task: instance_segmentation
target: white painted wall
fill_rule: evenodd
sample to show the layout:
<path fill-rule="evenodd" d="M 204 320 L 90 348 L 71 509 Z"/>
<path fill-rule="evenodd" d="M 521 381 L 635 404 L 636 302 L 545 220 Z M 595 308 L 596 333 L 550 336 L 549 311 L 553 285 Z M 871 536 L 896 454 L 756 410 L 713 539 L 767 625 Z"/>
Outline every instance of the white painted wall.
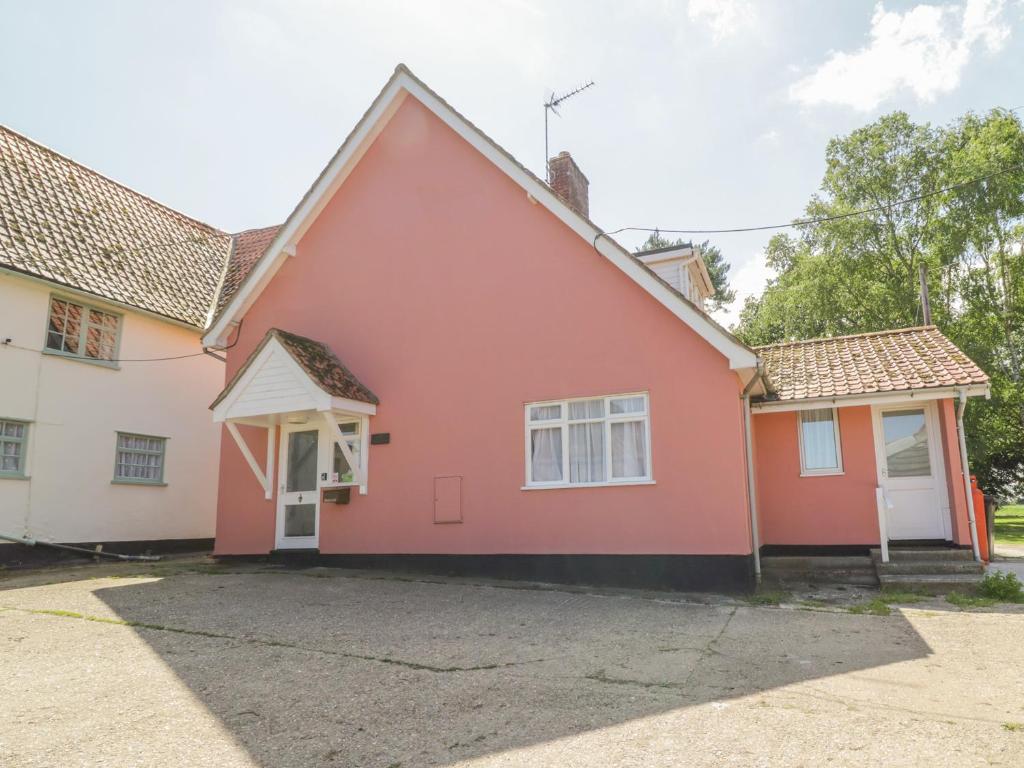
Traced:
<path fill-rule="evenodd" d="M 61 542 L 118 541 L 213 537 L 218 476 L 220 427 L 212 423 L 208 407 L 224 384 L 224 364 L 208 356 L 166 362 L 120 363 L 116 369 L 42 353 L 50 298 L 55 293 L 74 299 L 77 295 L 38 281 L 0 271 L 0 339 L 12 338 L 12 345 L 0 346 L 0 417 L 30 421 L 27 470 L 28 480 L 0 478 L 0 531 Z M 122 315 L 119 358 L 163 357 L 201 352 L 199 331 L 80 296 L 76 300 Z M 135 432 L 167 438 L 163 486 L 137 486 L 112 484 L 117 431 Z"/>

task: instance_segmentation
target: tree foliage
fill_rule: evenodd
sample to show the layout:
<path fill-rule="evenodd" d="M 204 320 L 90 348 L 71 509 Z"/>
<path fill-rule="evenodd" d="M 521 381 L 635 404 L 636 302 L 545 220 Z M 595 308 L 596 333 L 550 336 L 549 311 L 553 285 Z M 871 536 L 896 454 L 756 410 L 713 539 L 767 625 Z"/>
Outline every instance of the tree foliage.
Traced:
<path fill-rule="evenodd" d="M 698 246 L 702 253 L 704 261 L 711 279 L 714 292 L 706 301 L 706 309 L 710 312 L 715 311 L 732 303 L 736 297 L 736 292 L 729 286 L 728 275 L 730 266 L 718 247 L 706 240 Z M 642 245 L 641 250 L 647 250 L 675 246 L 690 245 L 681 239 L 671 240 L 663 237 L 657 232 L 653 232 Z"/>
<path fill-rule="evenodd" d="M 974 402 L 967 408 L 969 447 L 973 468 L 987 489 L 1018 492 L 1024 465 L 1024 323 L 1024 126 L 1012 113 L 997 109 L 985 115 L 969 114 L 947 126 L 915 125 L 904 112 L 896 112 L 827 144 L 826 169 L 819 193 L 810 198 L 805 218 L 819 221 L 795 226 L 796 233 L 773 236 L 764 255 L 776 274 L 760 298 L 748 298 L 741 313 L 738 335 L 750 344 L 920 325 L 923 317 L 919 293 L 919 264 L 927 265 L 932 321 L 992 377 L 992 400 Z"/>

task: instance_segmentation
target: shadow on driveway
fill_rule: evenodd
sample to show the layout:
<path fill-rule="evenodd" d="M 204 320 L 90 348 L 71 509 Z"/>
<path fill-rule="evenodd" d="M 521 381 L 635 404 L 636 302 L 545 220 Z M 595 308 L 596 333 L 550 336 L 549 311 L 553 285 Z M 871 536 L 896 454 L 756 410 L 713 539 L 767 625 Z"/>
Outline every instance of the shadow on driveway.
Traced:
<path fill-rule="evenodd" d="M 805 611 L 755 609 L 731 603 L 700 605 L 682 603 L 670 596 L 643 596 L 395 579 L 319 569 L 305 572 L 190 575 L 105 587 L 94 592 L 118 617 L 136 625 L 136 631 L 261 766 L 363 765 L 384 766 L 442 765 L 535 745 L 711 702 L 721 702 L 798 683 L 925 658 L 932 651 L 917 632 L 898 615 L 886 619 Z M 757 744 L 737 748 L 756 758 Z"/>

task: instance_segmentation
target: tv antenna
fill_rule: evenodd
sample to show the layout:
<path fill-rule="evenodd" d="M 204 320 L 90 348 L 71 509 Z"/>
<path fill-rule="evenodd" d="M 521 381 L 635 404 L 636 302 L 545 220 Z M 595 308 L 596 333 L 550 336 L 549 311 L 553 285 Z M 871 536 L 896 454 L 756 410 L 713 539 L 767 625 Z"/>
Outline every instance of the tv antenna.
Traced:
<path fill-rule="evenodd" d="M 594 85 L 594 81 L 589 81 L 584 84 L 557 96 L 554 92 L 544 104 L 545 151 L 545 156 L 544 161 L 546 172 L 545 178 L 550 183 L 548 119 L 549 112 L 554 114 L 560 117 L 558 110 L 560 104 Z"/>

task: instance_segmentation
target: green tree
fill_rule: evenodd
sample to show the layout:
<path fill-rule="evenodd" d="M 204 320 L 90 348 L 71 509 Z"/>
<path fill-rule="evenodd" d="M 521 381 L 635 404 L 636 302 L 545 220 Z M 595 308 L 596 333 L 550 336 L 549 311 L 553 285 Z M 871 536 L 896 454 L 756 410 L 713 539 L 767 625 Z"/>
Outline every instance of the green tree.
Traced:
<path fill-rule="evenodd" d="M 742 311 L 738 333 L 747 343 L 760 344 L 789 339 L 862 332 L 915 325 L 922 323 L 918 270 L 922 262 L 927 268 L 933 321 L 992 377 L 992 401 L 973 403 L 968 410 L 969 453 L 980 480 L 990 489 L 1006 489 L 1020 481 L 1024 458 L 1024 333 L 1024 254 L 1024 128 L 1013 114 L 998 110 L 982 116 L 969 114 L 946 127 L 914 124 L 905 113 L 897 112 L 831 142 L 826 148 L 826 169 L 820 192 L 811 198 L 804 218 L 820 221 L 796 226 L 796 235 L 776 234 L 766 249 L 766 259 L 776 273 L 761 297 L 748 299 Z"/>
<path fill-rule="evenodd" d="M 698 246 L 702 254 L 703 258 L 714 288 L 714 293 L 706 300 L 706 308 L 710 311 L 715 311 L 732 303 L 736 297 L 735 291 L 729 286 L 728 275 L 731 266 L 725 259 L 718 247 L 706 240 Z M 647 250 L 675 246 L 681 246 L 690 244 L 680 239 L 672 240 L 662 237 L 658 231 L 650 234 L 640 250 Z"/>

